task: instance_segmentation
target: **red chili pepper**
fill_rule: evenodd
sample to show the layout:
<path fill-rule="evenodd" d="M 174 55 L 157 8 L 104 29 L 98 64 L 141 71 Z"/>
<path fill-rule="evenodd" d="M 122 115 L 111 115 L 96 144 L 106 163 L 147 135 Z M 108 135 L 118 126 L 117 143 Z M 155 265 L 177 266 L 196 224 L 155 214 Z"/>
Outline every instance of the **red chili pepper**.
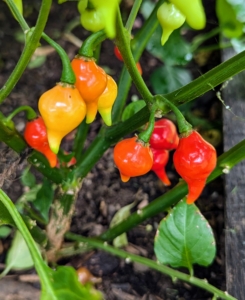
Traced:
<path fill-rule="evenodd" d="M 50 148 L 48 143 L 47 132 L 46 127 L 42 118 L 43 117 L 39 117 L 35 119 L 30 121 L 26 124 L 26 125 L 24 133 L 24 137 L 29 146 L 41 153 L 46 157 L 49 162 L 49 163 L 52 168 L 56 166 L 57 162 L 57 158 L 56 154 L 52 152 Z"/>
<path fill-rule="evenodd" d="M 201 135 L 197 131 L 193 131 L 187 136 L 181 137 L 179 143 L 178 147 L 175 152 L 173 158 L 174 163 L 176 170 L 179 174 L 186 182 L 188 185 L 189 192 L 187 196 L 187 203 L 190 204 L 194 202 L 200 195 L 206 183 L 207 178 L 215 168 L 217 160 L 217 156 L 215 148 L 213 146 L 203 139 Z"/>
<path fill-rule="evenodd" d="M 114 149 L 114 161 L 120 172 L 122 182 L 126 182 L 132 177 L 143 175 L 150 171 L 152 167 L 153 163 L 153 155 L 149 145 L 140 140 L 136 137 L 132 137 L 121 141 L 117 143 Z"/>
<path fill-rule="evenodd" d="M 168 161 L 169 157 L 169 153 L 167 150 L 157 149 L 151 148 L 153 155 L 153 164 L 151 170 L 154 171 L 161 181 L 167 186 L 171 185 L 171 183 L 165 171 L 165 167 Z"/>
<path fill-rule="evenodd" d="M 169 150 L 176 149 L 178 145 L 179 141 L 179 139 L 176 128 L 175 124 L 171 121 L 167 119 L 162 119 L 155 122 L 154 129 L 149 142 L 151 147 L 157 149 L 162 149 Z"/>

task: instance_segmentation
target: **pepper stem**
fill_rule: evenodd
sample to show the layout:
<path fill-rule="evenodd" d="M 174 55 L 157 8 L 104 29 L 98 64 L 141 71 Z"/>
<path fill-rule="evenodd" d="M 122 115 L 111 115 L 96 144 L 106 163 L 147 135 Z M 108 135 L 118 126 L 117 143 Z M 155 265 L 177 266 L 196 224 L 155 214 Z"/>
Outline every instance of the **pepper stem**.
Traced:
<path fill-rule="evenodd" d="M 101 30 L 91 35 L 86 39 L 85 40 L 79 50 L 78 53 L 80 56 L 84 56 L 89 58 L 93 58 L 95 56 L 93 55 L 95 47 L 98 45 L 102 42 L 107 38 L 107 36 L 104 31 L 105 30 Z"/>
<path fill-rule="evenodd" d="M 160 101 L 163 101 L 169 106 L 176 116 L 177 120 L 178 130 L 179 128 L 179 133 L 185 136 L 185 135 L 188 136 L 192 130 L 192 125 L 186 121 L 185 117 L 183 115 L 177 107 L 172 103 L 161 95 L 157 95 L 154 98 L 156 101 L 157 104 L 158 100 Z"/>
<path fill-rule="evenodd" d="M 62 62 L 62 72 L 60 80 L 61 82 L 69 84 L 74 85 L 76 81 L 76 78 L 70 63 L 70 60 L 67 54 L 63 48 L 48 36 L 44 33 L 42 33 L 42 38 L 52 46 L 56 50 L 59 55 Z"/>
<path fill-rule="evenodd" d="M 10 114 L 5 118 L 5 122 L 7 123 L 11 121 L 18 113 L 22 111 L 26 111 L 26 116 L 28 121 L 30 121 L 36 118 L 37 116 L 36 112 L 29 106 L 21 106 L 16 109 Z"/>
<path fill-rule="evenodd" d="M 155 110 L 154 108 L 151 112 L 148 125 L 147 129 L 139 134 L 138 137 L 138 139 L 143 141 L 144 143 L 148 143 L 152 134 L 153 130 L 154 130 L 155 118 Z"/>

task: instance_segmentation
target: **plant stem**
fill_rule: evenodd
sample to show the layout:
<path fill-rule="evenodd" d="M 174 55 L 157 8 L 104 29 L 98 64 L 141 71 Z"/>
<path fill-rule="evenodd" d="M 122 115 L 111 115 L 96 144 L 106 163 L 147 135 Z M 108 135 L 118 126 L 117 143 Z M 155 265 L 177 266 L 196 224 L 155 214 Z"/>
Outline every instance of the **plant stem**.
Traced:
<path fill-rule="evenodd" d="M 81 158 L 84 146 L 84 144 L 86 140 L 89 127 L 89 124 L 87 124 L 85 118 L 84 120 L 79 126 L 77 130 L 73 145 L 73 150 L 75 154 L 75 159 L 76 157 L 77 162 L 79 162 Z"/>
<path fill-rule="evenodd" d="M 102 31 L 99 31 L 90 35 L 83 43 L 78 52 L 79 56 L 87 57 L 89 58 L 93 58 L 94 56 L 94 50 L 97 46 L 98 45 L 106 39 L 107 37 L 103 29 Z"/>
<path fill-rule="evenodd" d="M 106 243 L 99 241 L 95 239 L 89 238 L 71 233 L 67 233 L 66 238 L 79 242 L 86 243 L 90 246 L 94 247 L 94 248 L 103 250 L 114 255 L 124 259 L 142 264 L 169 276 L 174 279 L 179 279 L 186 282 L 199 287 L 211 293 L 219 296 L 220 298 L 228 300 L 235 300 L 237 299 L 211 285 L 205 280 L 200 279 L 170 268 L 164 265 L 162 265 L 150 259 L 144 257 L 129 253 L 125 251 L 115 248 L 111 246 Z"/>
<path fill-rule="evenodd" d="M 179 133 L 183 135 L 188 136 L 192 130 L 192 125 L 186 121 L 185 117 L 183 115 L 180 111 L 174 104 L 169 101 L 164 97 L 160 95 L 158 95 L 153 98 L 156 100 L 156 105 L 158 101 L 162 101 L 166 103 L 171 109 L 174 113 L 176 117 L 179 131 Z"/>
<path fill-rule="evenodd" d="M 125 29 L 122 22 L 120 11 L 118 9 L 118 12 L 116 22 L 117 33 L 116 40 L 116 44 L 119 49 L 120 53 L 121 53 L 125 64 L 131 76 L 136 87 L 143 98 L 149 107 L 151 107 L 153 101 L 153 97 L 141 76 L 136 66 L 134 58 L 131 51 L 130 44 L 131 37 Z"/>
<path fill-rule="evenodd" d="M 22 75 L 27 66 L 29 62 L 31 57 L 38 46 L 40 38 L 46 24 L 48 16 L 52 2 L 52 0 L 43 0 L 41 6 L 40 10 L 34 31 L 27 43 L 25 45 L 24 49 L 18 62 L 10 76 L 0 91 L 0 105 L 10 93 L 13 89 Z M 18 15 L 23 18 L 19 12 L 15 14 L 19 21 Z M 12 0 L 5 0 L 11 2 L 14 4 Z"/>
<path fill-rule="evenodd" d="M 44 33 L 42 33 L 42 38 L 52 46 L 58 53 L 62 62 L 62 72 L 60 80 L 61 82 L 69 84 L 74 85 L 76 81 L 76 78 L 71 66 L 69 57 L 63 48 Z"/>
<path fill-rule="evenodd" d="M 129 16 L 125 26 L 126 30 L 131 34 L 132 29 L 138 12 L 142 3 L 142 0 L 135 0 Z"/>
<path fill-rule="evenodd" d="M 16 109 L 10 114 L 5 118 L 5 122 L 8 122 L 12 120 L 12 118 L 14 118 L 18 113 L 22 111 L 26 111 L 26 116 L 28 121 L 30 121 L 36 118 L 37 116 L 36 112 L 29 106 L 25 105 L 27 106 L 21 106 Z"/>
<path fill-rule="evenodd" d="M 45 269 L 45 265 L 42 259 L 40 252 L 29 231 L 20 215 L 17 210 L 14 204 L 8 196 L 1 190 L 0 191 L 0 199 L 3 204 L 6 208 L 14 221 L 18 229 L 22 235 L 29 249 L 32 256 L 33 262 L 34 260 L 35 267 L 40 278 L 41 283 L 44 290 L 52 295 L 53 295 L 53 288 L 49 280 Z"/>
<path fill-rule="evenodd" d="M 132 214 L 126 219 L 114 227 L 109 229 L 100 236 L 100 238 L 106 241 L 110 241 L 112 240 L 121 234 L 128 231 L 144 221 L 158 214 L 167 210 L 171 206 L 175 204 L 186 196 L 187 192 L 188 192 L 187 185 L 184 181 L 182 181 L 169 191 L 163 195 L 157 198 L 148 205 L 142 209 Z M 240 162 L 245 158 L 245 139 L 223 154 L 218 158 L 217 165 L 215 169 L 207 179 L 207 184 L 213 180 L 223 174 L 225 171 L 230 169 Z"/>
<path fill-rule="evenodd" d="M 138 135 L 138 139 L 143 141 L 145 143 L 149 143 L 150 138 L 154 129 L 155 119 L 155 109 L 151 112 L 150 116 L 147 129 L 142 132 Z"/>

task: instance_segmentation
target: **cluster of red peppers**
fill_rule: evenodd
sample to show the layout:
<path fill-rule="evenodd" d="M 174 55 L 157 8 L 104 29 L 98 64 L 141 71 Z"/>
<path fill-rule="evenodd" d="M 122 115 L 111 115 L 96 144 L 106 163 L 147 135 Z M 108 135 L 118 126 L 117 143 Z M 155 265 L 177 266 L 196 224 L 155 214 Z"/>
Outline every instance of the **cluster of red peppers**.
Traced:
<path fill-rule="evenodd" d="M 138 136 L 120 141 L 114 148 L 114 161 L 120 172 L 121 178 L 124 183 L 132 177 L 143 175 L 151 170 L 155 172 L 165 185 L 170 185 L 170 182 L 166 174 L 165 169 L 169 156 L 169 150 L 176 149 L 173 158 L 174 165 L 176 170 L 182 178 L 186 181 L 188 188 L 187 203 L 190 204 L 197 200 L 204 188 L 207 178 L 215 168 L 217 160 L 217 156 L 215 148 L 209 143 L 203 139 L 201 135 L 190 127 L 182 132 L 179 137 L 177 133 L 175 125 L 168 119 L 162 119 L 154 123 L 154 128 L 149 139 L 149 143 L 141 137 L 142 133 Z"/>

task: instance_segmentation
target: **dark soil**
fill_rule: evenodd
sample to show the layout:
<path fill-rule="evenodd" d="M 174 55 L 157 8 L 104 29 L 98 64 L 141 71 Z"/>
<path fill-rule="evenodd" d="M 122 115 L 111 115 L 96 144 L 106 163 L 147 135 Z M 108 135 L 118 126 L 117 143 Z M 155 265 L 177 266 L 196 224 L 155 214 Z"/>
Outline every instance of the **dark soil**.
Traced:
<path fill-rule="evenodd" d="M 153 173 L 137 178 L 133 178 L 127 183 L 122 183 L 113 162 L 111 149 L 107 150 L 103 157 L 90 172 L 84 181 L 82 190 L 80 192 L 72 222 L 71 231 L 79 234 L 91 236 L 100 234 L 107 229 L 114 214 L 122 207 L 137 200 L 139 205 L 145 205 L 164 193 L 168 190 Z M 97 288 L 103 291 L 107 300 L 160 299 L 211 299 L 211 295 L 200 289 L 181 282 L 172 282 L 170 278 L 137 264 L 127 262 L 100 251 L 95 251 L 85 255 L 79 255 L 70 259 L 62 262 L 77 268 L 83 265 L 87 266 L 95 276 L 102 277 L 102 283 L 98 284 Z M 224 230 L 223 209 L 223 179 L 217 179 L 207 186 L 197 203 L 201 211 L 209 222 L 216 236 L 217 248 L 217 257 L 209 268 L 195 266 L 195 276 L 206 279 L 216 287 L 225 290 Z M 52 53 L 47 56 L 45 63 L 38 68 L 27 69 L 14 89 L 2 106 L 2 113 L 7 114 L 20 105 L 30 105 L 37 110 L 37 101 L 41 94 L 53 86 L 59 80 L 61 69 L 61 63 L 56 53 Z M 11 16 L 3 0 L 0 4 L 0 85 L 4 84 L 17 62 L 23 46 L 16 38 L 19 29 L 18 25 Z M 45 32 L 58 41 L 66 50 L 71 59 L 76 53 L 78 47 L 68 41 L 64 35 L 65 25 L 77 16 L 76 3 L 70 2 L 59 5 L 54 2 L 48 23 Z M 128 234 L 129 245 L 125 248 L 130 252 L 155 259 L 153 248 L 153 239 L 160 220 L 164 217 L 162 213 L 131 230 Z M 220 105 L 212 91 L 203 96 L 196 102 L 195 106 L 207 119 L 220 118 Z M 122 65 L 113 55 L 113 45 L 112 41 L 106 41 L 102 47 L 100 65 L 105 66 L 117 81 Z M 6 177 L 4 188 L 8 195 L 15 201 L 23 191 L 18 179 L 25 164 L 21 164 L 18 170 Z M 148 82 L 151 72 L 159 62 L 148 53 L 144 53 L 141 59 L 144 79 Z M 9 285 L 6 278 L 3 284 L 0 280 L 0 299 L 27 299 L 27 296 L 23 296 L 21 290 L 27 290 L 19 284 L 14 296 L 8 291 L 3 288 Z M 190 67 L 196 76 L 210 69 L 219 62 L 219 55 L 215 52 L 202 67 L 191 62 Z M 29 25 L 34 24 L 40 1 L 24 1 L 30 13 L 27 17 Z M 86 146 L 94 139 L 102 122 L 99 118 L 91 125 Z M 167 173 L 174 187 L 179 179 L 174 169 L 171 158 L 167 168 Z M 23 115 L 19 114 L 15 119 L 18 129 L 22 131 L 25 123 Z M 82 40 L 88 33 L 79 27 L 72 32 Z M 0 258 L 3 264 L 8 243 L 4 240 Z M 63 142 L 63 148 L 68 151 L 72 149 L 70 137 Z M 7 168 L 11 158 L 6 159 L 1 161 L 2 172 Z M 206 10 L 212 17 L 212 5 Z M 133 86 L 130 95 L 138 94 Z M 12 158 L 14 153 L 7 151 Z M 149 223 L 151 230 L 147 230 Z M 13 279 L 18 280 L 18 276 Z M 9 278 L 9 283 L 13 278 Z"/>

